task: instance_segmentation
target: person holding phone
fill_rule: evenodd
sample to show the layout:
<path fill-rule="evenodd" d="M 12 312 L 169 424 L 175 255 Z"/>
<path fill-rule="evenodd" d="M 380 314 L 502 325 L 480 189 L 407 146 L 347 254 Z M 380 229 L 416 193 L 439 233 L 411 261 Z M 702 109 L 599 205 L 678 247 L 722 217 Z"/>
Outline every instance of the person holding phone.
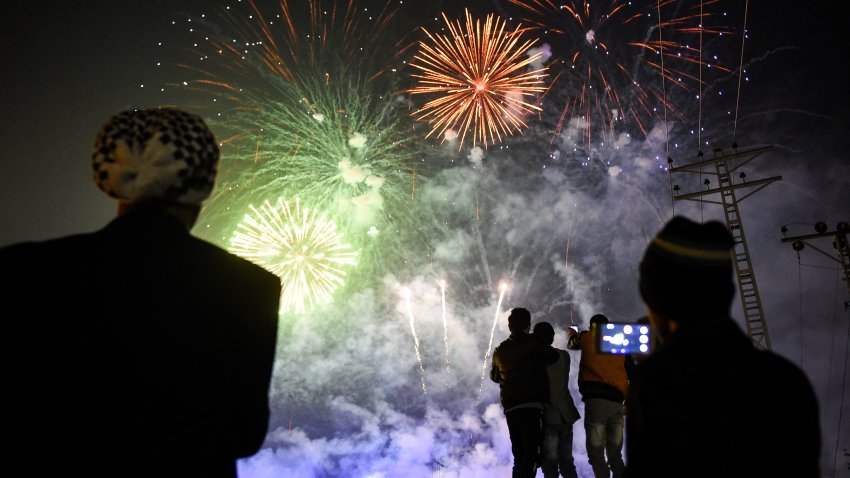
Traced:
<path fill-rule="evenodd" d="M 819 477 L 820 438 L 818 404 L 812 387 L 804 373 L 793 363 L 767 350 L 758 350 L 729 315 L 735 289 L 732 254 L 735 239 L 721 222 L 712 221 L 701 224 L 679 216 L 670 220 L 648 245 L 640 266 L 639 291 L 647 307 L 649 319 L 658 336 L 656 350 L 638 364 L 631 382 L 627 431 L 627 477 Z"/>
<path fill-rule="evenodd" d="M 590 329 L 579 333 L 572 329 L 568 329 L 569 338 L 567 348 L 581 351 L 578 381 L 579 389 L 585 404 L 584 422 L 588 460 L 592 467 L 595 478 L 622 478 L 625 473 L 625 465 L 622 455 L 624 428 L 624 403 L 628 390 L 629 373 L 635 362 L 629 354 L 608 354 L 600 352 L 597 347 L 595 336 L 597 329 L 608 323 L 608 318 L 600 313 L 590 318 Z"/>

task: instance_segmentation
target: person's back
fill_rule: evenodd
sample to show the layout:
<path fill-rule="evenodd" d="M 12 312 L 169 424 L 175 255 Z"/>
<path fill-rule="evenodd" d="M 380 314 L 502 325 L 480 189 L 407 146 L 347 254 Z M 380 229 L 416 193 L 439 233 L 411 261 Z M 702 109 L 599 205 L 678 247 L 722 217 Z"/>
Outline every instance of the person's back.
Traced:
<path fill-rule="evenodd" d="M 597 353 L 593 333 L 590 329 L 571 336 L 568 342 L 568 348 L 575 350 L 581 350 L 581 355 L 578 380 L 579 390 L 584 400 L 595 398 L 601 398 L 622 403 L 625 399 L 628 387 L 627 361 L 631 361 L 631 357 L 622 355 Z M 600 313 L 593 317 L 601 317 Z"/>
<path fill-rule="evenodd" d="M 524 403 L 542 403 L 548 400 L 548 383 L 541 350 L 543 346 L 531 334 L 512 334 L 509 338 L 504 341 L 495 349 L 493 357 L 493 369 L 497 375 L 492 380 L 500 384 L 502 406 L 507 410 Z M 547 360 L 553 361 L 558 359 L 552 356 L 547 356 Z"/>
<path fill-rule="evenodd" d="M 500 385 L 500 401 L 503 407 L 511 441 L 514 460 L 512 474 L 513 478 L 531 478 L 535 475 L 539 460 L 540 449 L 543 437 L 542 420 L 544 404 L 548 401 L 549 391 L 546 366 L 556 361 L 559 356 L 553 348 L 536 337 L 528 334 L 530 327 L 530 312 L 524 308 L 513 308 L 508 318 L 510 336 L 494 349 L 490 376 L 491 380 Z"/>
<path fill-rule="evenodd" d="M 676 216 L 659 233 L 648 246 L 640 267 L 640 290 L 659 343 L 654 352 L 637 365 L 630 383 L 627 447 L 627 474 L 631 477 L 759 477 L 788 476 L 816 478 L 819 473 L 820 438 L 817 401 L 808 380 L 799 368 L 772 352 L 758 351 L 728 315 L 735 289 L 732 279 L 733 264 L 729 252 L 735 243 L 725 226 L 715 221 L 699 224 Z"/>
<path fill-rule="evenodd" d="M 627 464 L 629 477 L 723 476 L 730 477 L 818 476 L 817 460 L 819 451 L 818 409 L 815 397 L 806 378 L 795 365 L 772 353 L 755 350 L 750 341 L 731 320 L 720 318 L 709 327 L 683 326 L 655 353 L 637 366 L 631 383 L 628 420 Z"/>
<path fill-rule="evenodd" d="M 565 350 L 554 348 L 558 355 L 558 359 L 546 367 L 549 389 L 549 400 L 544 405 L 544 415 L 543 419 L 544 431 L 541 467 L 543 471 L 544 478 L 556 478 L 560 475 L 567 478 L 576 478 L 577 475 L 572 454 L 573 430 L 573 425 L 580 417 L 570 393 L 568 384 L 570 372 L 570 356 Z M 538 322 L 534 327 L 534 335 L 539 336 L 543 343 L 552 345 L 554 341 L 554 328 L 549 322 Z"/>
<path fill-rule="evenodd" d="M 572 350 L 581 350 L 578 381 L 579 389 L 585 404 L 584 423 L 588 460 L 592 467 L 596 478 L 608 477 L 621 478 L 625 472 L 625 466 L 622 456 L 624 422 L 623 413 L 624 409 L 623 404 L 629 389 L 629 373 L 634 363 L 631 356 L 605 354 L 598 351 L 594 338 L 597 328 L 608 322 L 607 316 L 596 314 L 590 318 L 591 330 L 577 333 L 570 328 L 569 333 L 568 348 Z"/>
<path fill-rule="evenodd" d="M 49 476 L 54 474 L 113 477 L 172 476 L 235 477 L 235 458 L 254 454 L 262 444 L 268 427 L 268 389 L 274 357 L 280 284 L 275 275 L 190 235 L 185 224 L 162 203 L 146 201 L 126 210 L 101 231 L 38 243 L 27 243 L 0 249 L 0 265 L 15 280 L 3 301 L 16 312 L 6 315 L 14 363 L 3 365 L 10 369 L 12 404 L 4 420 L 6 431 L 16 439 L 4 452 L 8 459 L 36 462 L 35 474 Z"/>

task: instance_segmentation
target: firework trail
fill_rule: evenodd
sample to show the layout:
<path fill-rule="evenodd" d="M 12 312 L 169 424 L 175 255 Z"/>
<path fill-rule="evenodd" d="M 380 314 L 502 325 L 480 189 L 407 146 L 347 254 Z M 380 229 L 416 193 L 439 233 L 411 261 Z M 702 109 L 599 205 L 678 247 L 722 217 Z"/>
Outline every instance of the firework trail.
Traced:
<path fill-rule="evenodd" d="M 412 75 L 419 83 L 409 91 L 413 94 L 438 95 L 415 112 L 416 119 L 429 123 L 431 128 L 426 138 L 435 133 L 444 139 L 460 134 L 459 150 L 471 129 L 472 146 L 479 144 L 486 146 L 527 127 L 524 118 L 529 113 L 540 111 L 533 98 L 544 91 L 545 67 L 529 71 L 529 66 L 539 59 L 539 55 L 526 56 L 526 52 L 537 40 L 520 41 L 524 29 L 506 30 L 506 21 L 489 14 L 483 23 L 474 19 L 467 9 L 465 25 L 459 20 L 453 23 L 443 14 L 449 35 L 434 34 L 423 28 L 429 42 L 419 42 L 420 50 L 409 64 L 419 72 Z"/>
<path fill-rule="evenodd" d="M 441 290 L 441 304 L 443 328 L 443 337 L 445 352 L 446 372 L 450 374 L 449 346 L 448 341 L 447 319 L 446 304 L 445 290 L 446 288 L 446 282 L 443 278 L 439 283 Z"/>
<path fill-rule="evenodd" d="M 483 361 L 482 370 L 479 389 L 476 401 L 476 409 L 480 402 L 485 378 L 487 371 L 488 360 L 493 346 L 493 341 L 496 325 L 501 312 L 501 306 L 505 292 L 507 289 L 507 283 L 501 282 L 499 288 L 499 296 L 494 317 L 493 325 L 491 331 L 490 337 Z"/>
<path fill-rule="evenodd" d="M 232 237 L 230 248 L 231 252 L 254 262 L 279 276 L 282 284 L 281 313 L 293 312 L 299 314 L 311 309 L 316 306 L 329 303 L 333 293 L 343 282 L 347 269 L 354 265 L 357 254 L 348 245 L 343 243 L 334 223 L 319 216 L 316 210 L 302 207 L 297 199 L 294 208 L 280 197 L 275 204 L 265 201 L 259 209 L 249 205 L 252 214 L 247 214 Z"/>
<path fill-rule="evenodd" d="M 427 391 L 425 379 L 425 372 L 420 350 L 419 338 L 416 332 L 414 316 L 412 310 L 410 301 L 411 297 L 411 291 L 407 288 L 403 288 L 401 291 L 401 295 L 404 300 L 406 311 L 408 315 L 411 332 L 414 342 L 414 348 L 420 370 L 421 384 L 424 396 L 427 398 Z"/>
<path fill-rule="evenodd" d="M 581 0 L 558 2 L 551 0 L 508 0 L 523 11 L 525 21 L 551 45 L 554 60 L 563 66 L 552 84 L 556 95 L 565 93 L 564 105 L 556 127 L 556 136 L 568 118 L 583 131 L 583 141 L 589 145 L 596 133 L 610 139 L 616 130 L 628 131 L 626 124 L 632 124 L 648 139 L 652 121 L 663 120 L 668 110 L 679 122 L 686 119 L 681 107 L 671 100 L 671 91 L 665 91 L 665 85 L 688 94 L 684 96 L 690 104 L 709 80 L 703 77 L 702 72 L 729 73 L 729 69 L 716 62 L 707 62 L 702 54 L 702 34 L 718 38 L 731 31 L 728 27 L 707 25 L 722 16 L 703 7 L 717 2 L 710 1 L 690 6 L 679 0 L 663 0 L 659 2 L 632 2 L 621 0 L 604 0 L 592 3 Z"/>

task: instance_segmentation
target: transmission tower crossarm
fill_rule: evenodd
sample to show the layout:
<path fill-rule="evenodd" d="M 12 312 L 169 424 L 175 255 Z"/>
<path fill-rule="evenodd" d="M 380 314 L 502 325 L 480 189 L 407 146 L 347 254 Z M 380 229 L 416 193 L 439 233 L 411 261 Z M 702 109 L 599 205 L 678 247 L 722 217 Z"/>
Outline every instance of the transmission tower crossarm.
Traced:
<path fill-rule="evenodd" d="M 841 222 L 835 231 L 826 231 L 825 224 L 822 230 L 825 231 L 820 233 L 781 238 L 781 242 L 786 243 L 790 242 L 798 253 L 806 246 L 810 247 L 819 253 L 837 262 L 841 266 L 843 273 L 843 278 L 850 293 L 850 244 L 847 237 L 848 226 L 846 222 Z M 808 242 L 808 240 L 820 238 L 834 238 L 833 245 L 837 251 L 836 257 L 819 248 Z"/>
<path fill-rule="evenodd" d="M 732 160 L 743 157 L 747 157 L 747 159 L 738 164 L 734 167 L 730 169 L 730 172 L 735 170 L 746 164 L 750 161 L 768 150 L 772 149 L 772 145 L 765 146 L 724 155 L 673 168 L 670 168 L 669 172 L 684 172 L 706 174 L 701 168 L 705 166 L 713 165 L 718 161 L 725 161 Z"/>
<path fill-rule="evenodd" d="M 698 200 L 696 198 L 713 194 L 717 194 L 732 189 L 739 189 L 758 186 L 761 186 L 742 197 L 736 200 L 739 202 L 757 192 L 771 183 L 777 181 L 782 180 L 782 176 L 775 176 L 772 177 L 740 183 L 736 183 L 717 188 L 708 189 L 704 191 L 684 194 L 675 196 L 673 200 Z M 718 204 L 723 204 L 722 202 L 706 200 L 699 200 L 699 201 Z"/>

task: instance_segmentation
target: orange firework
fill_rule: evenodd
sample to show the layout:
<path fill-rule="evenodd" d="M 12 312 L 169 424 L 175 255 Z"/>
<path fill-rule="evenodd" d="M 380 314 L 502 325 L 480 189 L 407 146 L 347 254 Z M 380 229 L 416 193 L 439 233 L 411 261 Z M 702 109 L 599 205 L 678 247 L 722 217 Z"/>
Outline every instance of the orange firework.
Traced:
<path fill-rule="evenodd" d="M 533 69 L 533 64 L 539 60 L 540 54 L 526 54 L 537 40 L 521 40 L 522 28 L 506 31 L 506 21 L 489 14 L 483 23 L 474 19 L 467 10 L 465 26 L 458 20 L 454 23 L 442 14 L 450 35 L 432 34 L 423 28 L 429 42 L 420 42 L 420 48 L 410 65 L 420 71 L 412 76 L 418 79 L 418 86 L 408 91 L 413 94 L 440 95 L 415 112 L 416 120 L 426 121 L 431 127 L 428 137 L 435 133 L 442 135 L 444 140 L 455 134 L 460 135 L 459 150 L 470 129 L 473 147 L 479 143 L 486 146 L 526 127 L 524 118 L 528 113 L 540 111 L 540 107 L 533 103 L 536 94 L 545 91 L 546 68 Z"/>

